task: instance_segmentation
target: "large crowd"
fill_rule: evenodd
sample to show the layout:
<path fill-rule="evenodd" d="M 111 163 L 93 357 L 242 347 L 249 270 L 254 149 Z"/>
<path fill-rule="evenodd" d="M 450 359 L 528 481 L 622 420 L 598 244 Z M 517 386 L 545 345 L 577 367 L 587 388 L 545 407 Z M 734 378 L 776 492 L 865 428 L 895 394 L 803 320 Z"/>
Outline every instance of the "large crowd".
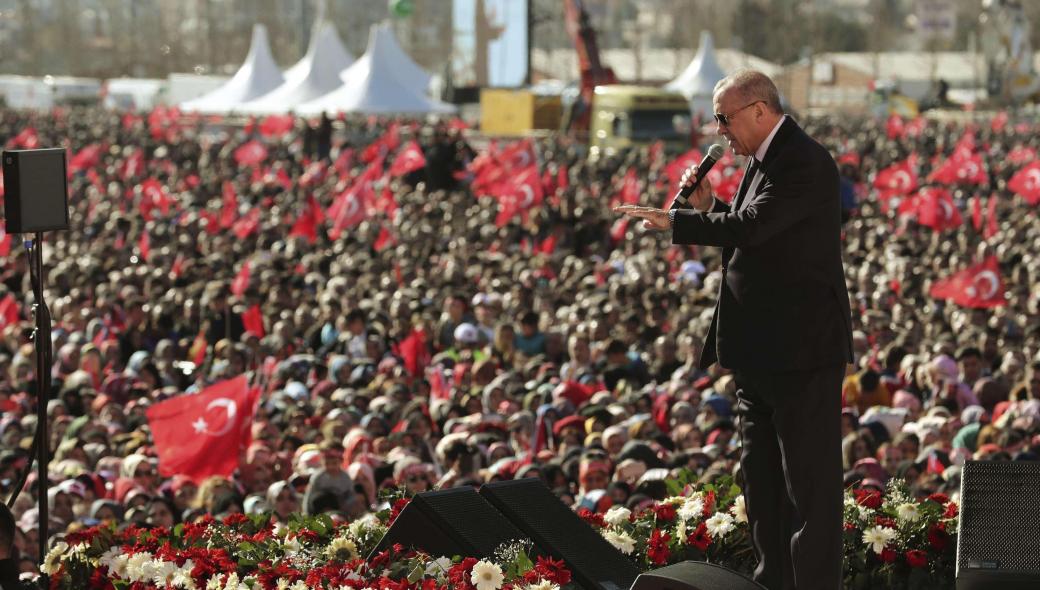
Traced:
<path fill-rule="evenodd" d="M 667 236 L 620 223 L 609 206 L 634 168 L 644 204 L 661 205 L 673 189 L 665 169 L 674 156 L 646 146 L 591 161 L 577 142 L 561 135 L 532 142 L 545 193 L 541 202 L 504 223 L 496 223 L 500 203 L 472 191 L 473 170 L 490 149 L 456 121 L 351 117 L 299 123 L 285 134 L 262 138 L 258 125 L 196 117 L 135 116 L 90 108 L 45 113 L 0 112 L 0 138 L 9 141 L 31 126 L 41 147 L 67 145 L 74 156 L 69 182 L 71 230 L 47 234 L 44 251 L 46 298 L 53 318 L 50 419 L 49 522 L 39 522 L 34 475 L 13 506 L 22 571 L 36 571 L 38 534 L 62 535 L 102 521 L 166 527 L 207 514 L 325 512 L 347 521 L 381 508 L 380 490 L 400 486 L 415 491 L 538 476 L 566 503 L 598 512 L 618 503 L 636 509 L 667 495 L 666 478 L 688 468 L 704 481 L 739 473 L 734 381 L 726 370 L 696 368 L 721 277 L 718 249 L 671 246 Z M 891 478 L 904 478 L 917 496 L 956 492 L 965 459 L 1037 460 L 1040 452 L 1040 225 L 1034 208 L 1007 188 L 1008 179 L 1020 166 L 1006 157 L 1013 148 L 1040 148 L 1036 124 L 974 125 L 975 142 L 989 175 L 988 184 L 951 186 L 954 202 L 967 215 L 971 198 L 996 199 L 997 233 L 986 238 L 969 224 L 939 233 L 879 205 L 873 182 L 878 171 L 916 152 L 923 180 L 937 155 L 949 155 L 969 123 L 928 121 L 916 133 L 891 136 L 884 120 L 819 118 L 801 121 L 838 159 L 843 177 L 845 268 L 853 315 L 855 360 L 844 383 L 843 450 L 848 486 L 883 488 Z M 236 471 L 229 477 L 162 476 L 146 413 L 151 405 L 242 374 L 263 391 Z M 17 313 L 0 318 L 0 482 L 5 501 L 26 465 L 37 419 L 27 254 L 14 240 L 3 262 L 0 301 L 12 294 Z M 379 202 L 362 221 L 340 232 L 319 216 L 314 237 L 290 230 L 302 216 L 327 210 L 369 166 L 361 156 L 392 128 L 400 135 L 387 160 L 414 138 L 425 152 L 426 166 L 375 182 Z M 969 309 L 929 296 L 931 283 L 989 255 L 998 257 L 1007 303 L 992 309 Z M 236 194 L 237 221 L 258 210 L 252 229 L 218 223 L 229 190 Z M 256 140 L 267 147 L 261 161 L 240 163 L 235 150 Z M 256 305 L 264 334 L 241 316 Z"/>

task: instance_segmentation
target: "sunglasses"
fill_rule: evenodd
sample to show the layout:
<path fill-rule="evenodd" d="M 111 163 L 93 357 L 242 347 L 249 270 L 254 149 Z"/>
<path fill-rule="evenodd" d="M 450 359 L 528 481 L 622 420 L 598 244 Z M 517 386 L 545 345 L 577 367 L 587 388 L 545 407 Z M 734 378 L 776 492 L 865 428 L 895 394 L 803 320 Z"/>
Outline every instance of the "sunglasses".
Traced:
<path fill-rule="evenodd" d="M 728 115 L 721 113 L 715 113 L 714 117 L 718 125 L 728 127 L 733 117 L 740 112 L 760 102 L 765 102 L 762 100 L 757 100 L 737 109 Z"/>

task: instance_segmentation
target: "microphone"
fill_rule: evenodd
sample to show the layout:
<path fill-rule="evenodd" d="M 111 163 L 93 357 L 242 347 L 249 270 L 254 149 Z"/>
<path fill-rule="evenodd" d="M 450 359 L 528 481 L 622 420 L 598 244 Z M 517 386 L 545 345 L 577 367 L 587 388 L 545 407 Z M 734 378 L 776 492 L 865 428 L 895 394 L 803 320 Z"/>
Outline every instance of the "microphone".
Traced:
<path fill-rule="evenodd" d="M 698 174 L 694 177 L 692 185 L 682 185 L 676 194 L 669 210 L 686 208 L 690 208 L 688 198 L 699 185 L 702 180 L 716 163 L 724 155 L 725 149 L 719 144 L 713 144 L 708 150 L 698 166 Z"/>

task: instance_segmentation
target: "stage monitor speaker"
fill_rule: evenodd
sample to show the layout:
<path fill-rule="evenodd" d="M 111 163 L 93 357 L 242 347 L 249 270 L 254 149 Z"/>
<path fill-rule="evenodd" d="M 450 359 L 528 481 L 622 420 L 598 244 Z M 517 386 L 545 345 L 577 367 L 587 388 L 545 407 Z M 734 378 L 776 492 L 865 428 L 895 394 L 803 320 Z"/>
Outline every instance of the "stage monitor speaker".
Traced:
<path fill-rule="evenodd" d="M 1040 462 L 1023 462 L 967 461 L 962 469 L 960 516 L 956 563 L 956 590 L 971 590 L 998 588 L 1002 590 L 1033 589 L 1040 588 Z"/>
<path fill-rule="evenodd" d="M 480 494 L 529 538 L 540 551 L 554 558 L 563 560 L 572 572 L 574 581 L 587 590 L 628 590 L 640 572 L 634 563 L 610 544 L 550 491 L 538 478 L 487 483 L 481 487 Z"/>
<path fill-rule="evenodd" d="M 28 233 L 69 229 L 66 163 L 66 149 L 60 148 L 31 150 L 9 150 L 3 152 L 2 163 L 4 182 L 4 201 L 7 233 Z"/>
<path fill-rule="evenodd" d="M 630 590 L 766 590 L 765 587 L 732 570 L 716 564 L 696 561 L 686 561 L 640 574 Z"/>
<path fill-rule="evenodd" d="M 415 495 L 401 512 L 369 557 L 398 543 L 404 546 L 424 551 L 434 556 L 455 556 L 483 558 L 491 556 L 502 544 L 527 537 L 495 509 L 471 487 L 459 487 L 445 490 L 425 492 Z"/>

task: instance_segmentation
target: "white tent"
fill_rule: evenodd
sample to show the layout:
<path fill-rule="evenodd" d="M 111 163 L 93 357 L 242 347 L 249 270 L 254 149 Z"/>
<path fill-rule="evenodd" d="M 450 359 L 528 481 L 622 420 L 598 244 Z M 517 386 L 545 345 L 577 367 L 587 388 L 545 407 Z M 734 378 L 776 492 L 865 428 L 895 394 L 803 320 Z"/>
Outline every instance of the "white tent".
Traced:
<path fill-rule="evenodd" d="M 430 77 L 410 60 L 398 46 L 388 25 L 373 25 L 365 54 L 341 74 L 342 85 L 335 90 L 315 100 L 299 105 L 297 111 L 303 115 L 314 115 L 322 112 L 407 113 L 454 112 L 454 106 L 428 98 L 424 93 Z"/>
<path fill-rule="evenodd" d="M 283 113 L 294 109 L 299 105 L 325 95 L 340 86 L 341 82 L 339 75 L 356 60 L 344 47 L 333 25 L 325 22 L 313 37 L 306 55 L 286 73 L 285 82 L 274 90 L 240 107 L 237 111 L 251 113 Z"/>
<path fill-rule="evenodd" d="M 714 87 L 725 75 L 716 58 L 712 35 L 707 31 L 701 31 L 700 46 L 695 56 L 685 70 L 676 78 L 664 86 L 668 89 L 682 93 L 690 102 L 691 111 L 695 114 L 699 113 L 703 116 L 709 117 L 713 114 L 712 99 Z"/>
<path fill-rule="evenodd" d="M 273 59 L 268 42 L 266 28 L 261 24 L 254 25 L 250 50 L 243 64 L 236 73 L 226 84 L 199 98 L 181 104 L 182 110 L 215 113 L 225 113 L 237 110 L 242 104 L 272 91 L 284 82 L 283 74 Z"/>

